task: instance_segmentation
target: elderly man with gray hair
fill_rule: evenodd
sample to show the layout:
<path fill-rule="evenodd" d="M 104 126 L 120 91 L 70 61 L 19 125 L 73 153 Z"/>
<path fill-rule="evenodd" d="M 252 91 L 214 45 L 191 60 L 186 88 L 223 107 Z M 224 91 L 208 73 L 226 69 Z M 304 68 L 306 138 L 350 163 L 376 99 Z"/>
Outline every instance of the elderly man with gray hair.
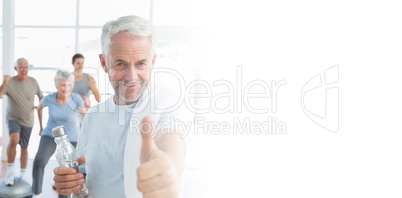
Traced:
<path fill-rule="evenodd" d="M 17 75 L 11 78 L 9 75 L 4 75 L 3 83 L 0 87 L 0 98 L 4 95 L 8 95 L 7 116 L 7 124 L 10 136 L 10 141 L 7 148 L 7 162 L 8 160 L 7 171 L 4 180 L 5 184 L 9 186 L 14 185 L 14 164 L 16 153 L 16 148 L 18 144 L 20 144 L 21 150 L 20 164 L 21 168 L 21 177 L 24 178 L 26 170 L 28 155 L 28 151 L 27 149 L 33 125 L 34 125 L 34 96 L 36 95 L 40 100 L 43 96 L 37 81 L 33 78 L 28 76 L 29 65 L 27 59 L 23 58 L 20 58 L 16 61 L 15 68 Z"/>
<path fill-rule="evenodd" d="M 96 198 L 125 197 L 133 198 L 168 197 L 179 197 L 182 171 L 184 167 L 185 145 L 177 127 L 169 124 L 172 119 L 180 121 L 192 117 L 177 111 L 182 108 L 170 109 L 179 88 L 171 82 L 161 81 L 150 81 L 156 58 L 155 30 L 149 22 L 139 17 L 133 16 L 125 16 L 114 21 L 110 21 L 103 26 L 101 39 L 102 45 L 102 52 L 99 56 L 103 70 L 108 74 L 109 80 L 114 90 L 114 95 L 104 102 L 90 109 L 84 119 L 82 129 L 82 134 L 78 141 L 77 150 L 81 156 L 78 161 L 81 165 L 79 174 L 74 168 L 57 167 L 54 171 L 55 186 L 59 194 L 69 194 L 79 189 L 79 185 L 85 182 L 90 193 Z"/>

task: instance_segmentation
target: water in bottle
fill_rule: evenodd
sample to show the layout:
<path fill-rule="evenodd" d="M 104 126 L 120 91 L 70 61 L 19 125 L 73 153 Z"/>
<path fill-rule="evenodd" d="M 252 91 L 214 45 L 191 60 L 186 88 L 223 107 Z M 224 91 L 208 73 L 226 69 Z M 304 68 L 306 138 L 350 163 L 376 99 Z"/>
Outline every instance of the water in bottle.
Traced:
<path fill-rule="evenodd" d="M 55 138 L 54 141 L 55 141 L 57 145 L 56 152 L 56 158 L 58 162 L 60 167 L 75 168 L 78 173 L 79 171 L 79 164 L 77 160 L 78 158 L 75 148 L 69 141 L 64 126 L 60 126 L 52 129 L 53 134 Z M 89 198 L 89 193 L 84 182 L 84 184 L 82 184 L 80 189 L 68 195 L 67 196 L 67 197 L 72 198 Z"/>

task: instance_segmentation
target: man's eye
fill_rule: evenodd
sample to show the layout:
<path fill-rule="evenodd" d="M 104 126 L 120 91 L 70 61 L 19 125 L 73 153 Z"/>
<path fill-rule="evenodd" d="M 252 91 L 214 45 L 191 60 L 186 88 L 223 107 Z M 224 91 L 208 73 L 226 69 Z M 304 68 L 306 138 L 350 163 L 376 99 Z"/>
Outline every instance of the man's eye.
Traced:
<path fill-rule="evenodd" d="M 145 62 L 141 62 L 136 65 L 139 67 L 146 67 L 147 66 Z"/>
<path fill-rule="evenodd" d="M 115 66 L 119 68 L 121 68 L 125 67 L 125 64 L 123 63 L 117 63 Z"/>

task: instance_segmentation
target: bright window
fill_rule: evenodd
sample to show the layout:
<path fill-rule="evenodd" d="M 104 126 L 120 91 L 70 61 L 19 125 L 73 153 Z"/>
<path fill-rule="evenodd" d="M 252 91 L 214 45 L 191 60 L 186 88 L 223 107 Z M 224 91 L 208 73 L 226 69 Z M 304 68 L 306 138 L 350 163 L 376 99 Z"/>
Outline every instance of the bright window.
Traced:
<path fill-rule="evenodd" d="M 193 0 L 172 0 L 168 1 L 162 0 L 154 0 L 153 20 L 153 24 L 156 26 L 194 26 L 194 17 Z"/>
<path fill-rule="evenodd" d="M 28 0 L 15 0 L 15 25 L 42 25 L 65 26 L 70 26 L 75 25 L 76 21 L 76 1 L 44 0 L 34 0 L 36 1 Z"/>
<path fill-rule="evenodd" d="M 80 29 L 79 32 L 79 38 L 78 49 L 77 53 L 80 53 L 84 55 L 85 59 L 85 67 L 98 68 L 100 65 L 99 58 L 98 56 L 101 52 L 101 43 L 100 39 L 101 35 L 101 28 L 97 28 L 95 29 Z"/>
<path fill-rule="evenodd" d="M 3 64 L 2 58 L 3 54 L 2 52 L 3 48 L 2 45 L 3 47 L 3 34 L 1 26 L 0 28 L 0 66 L 4 65 Z M 3 70 L 1 69 L 0 73 L 1 77 L 3 75 L 1 75 Z"/>
<path fill-rule="evenodd" d="M 26 57 L 32 66 L 39 67 L 53 67 L 66 69 L 70 69 L 71 65 L 71 58 L 75 51 L 75 29 L 69 28 L 65 28 L 61 29 L 57 28 L 15 28 L 15 44 L 14 55 L 15 59 L 22 57 Z"/>
<path fill-rule="evenodd" d="M 0 1 L 0 8 L 2 14 L 3 12 L 3 1 Z M 1 13 L 0 15 L 0 25 L 2 25 L 2 17 L 3 17 Z"/>
<path fill-rule="evenodd" d="M 114 1 L 106 0 L 81 0 L 80 3 L 79 24 L 82 25 L 99 26 L 103 26 L 106 22 L 110 20 L 114 20 L 121 16 L 130 15 L 135 15 L 140 16 L 146 19 L 150 18 L 149 17 L 150 9 L 150 0 L 137 0 L 133 1 L 121 0 L 112 0 Z"/>
<path fill-rule="evenodd" d="M 109 80 L 106 74 L 103 70 L 100 64 L 99 55 L 101 52 L 101 43 L 100 39 L 101 35 L 101 28 L 97 29 L 81 29 L 79 33 L 79 39 L 78 52 L 84 55 L 85 59 L 84 68 L 84 72 L 89 74 L 94 77 L 97 83 L 98 89 L 102 95 L 102 100 L 106 98 L 110 94 L 112 93 L 112 88 L 109 82 Z"/>

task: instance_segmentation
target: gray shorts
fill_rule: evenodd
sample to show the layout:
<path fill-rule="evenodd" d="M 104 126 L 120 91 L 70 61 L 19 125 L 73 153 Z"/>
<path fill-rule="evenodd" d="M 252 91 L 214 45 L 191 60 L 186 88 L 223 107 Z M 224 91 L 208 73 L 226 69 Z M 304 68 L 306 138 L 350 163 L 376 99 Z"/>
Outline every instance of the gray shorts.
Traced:
<path fill-rule="evenodd" d="M 27 148 L 28 146 L 29 141 L 32 129 L 32 127 L 26 127 L 21 125 L 15 120 L 7 120 L 7 123 L 10 136 L 13 133 L 18 133 L 20 137 L 19 142 L 20 146 L 23 148 Z"/>

